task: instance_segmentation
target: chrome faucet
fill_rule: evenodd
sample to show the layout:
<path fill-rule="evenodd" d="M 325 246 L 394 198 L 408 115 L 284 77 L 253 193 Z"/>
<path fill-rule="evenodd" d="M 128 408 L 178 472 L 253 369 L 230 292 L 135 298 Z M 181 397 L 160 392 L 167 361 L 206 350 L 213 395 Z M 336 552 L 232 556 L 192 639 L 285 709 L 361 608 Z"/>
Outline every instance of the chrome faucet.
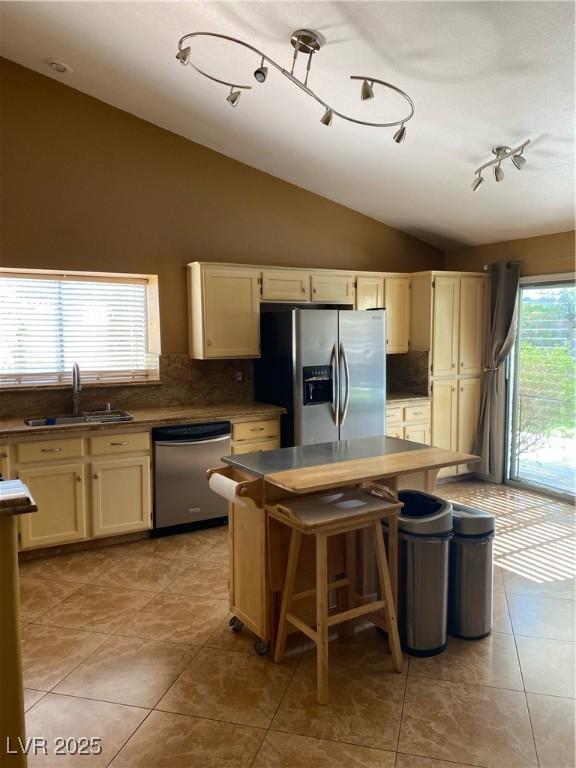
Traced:
<path fill-rule="evenodd" d="M 78 364 L 74 362 L 72 369 L 72 412 L 74 417 L 78 417 L 80 410 L 80 398 L 81 386 L 80 369 Z"/>

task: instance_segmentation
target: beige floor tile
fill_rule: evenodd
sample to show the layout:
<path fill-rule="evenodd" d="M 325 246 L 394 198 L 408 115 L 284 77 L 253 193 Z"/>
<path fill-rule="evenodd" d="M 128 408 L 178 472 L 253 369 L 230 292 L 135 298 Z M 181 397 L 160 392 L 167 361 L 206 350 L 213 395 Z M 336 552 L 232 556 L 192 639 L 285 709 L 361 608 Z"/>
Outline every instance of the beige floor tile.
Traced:
<path fill-rule="evenodd" d="M 520 635 L 562 640 L 575 640 L 574 619 L 574 600 L 562 599 L 529 595 L 507 594 L 508 602 L 514 633 Z"/>
<path fill-rule="evenodd" d="M 88 766 L 98 768 L 106 766 L 148 714 L 148 710 L 109 703 L 58 695 L 49 693 L 28 712 L 26 718 L 26 737 L 40 737 L 47 740 L 48 752 L 46 756 L 40 754 L 28 757 L 29 768 L 36 766 L 51 768 L 58 766 Z M 54 756 L 55 740 L 58 736 L 77 740 L 83 737 L 95 737 L 101 739 L 101 753 L 83 756 L 71 755 Z"/>
<path fill-rule="evenodd" d="M 493 631 L 499 633 L 512 634 L 512 628 L 506 595 L 504 592 L 495 592 L 493 596 Z"/>
<path fill-rule="evenodd" d="M 61 555 L 24 561 L 20 563 L 20 574 L 24 577 L 28 576 L 78 584 L 86 584 L 95 579 L 110 562 L 111 558 L 108 553 L 109 547 L 104 549 L 88 550 Z M 114 555 L 119 558 L 119 551 Z"/>
<path fill-rule="evenodd" d="M 576 764 L 575 722 L 575 704 L 573 700 L 540 695 L 528 694 L 527 698 L 540 766 L 540 768 L 573 768 Z"/>
<path fill-rule="evenodd" d="M 158 704 L 157 708 L 161 710 L 264 728 L 269 726 L 295 669 L 296 662 L 287 662 L 277 665 L 267 658 L 260 657 L 252 653 L 247 654 L 206 648 L 201 650 L 184 672 Z"/>
<path fill-rule="evenodd" d="M 344 642 L 340 643 L 334 634 L 329 645 L 329 661 L 330 665 L 354 668 L 364 671 L 369 671 L 374 675 L 389 673 L 397 674 L 394 670 L 391 656 L 386 636 L 382 633 L 372 624 L 367 624 L 361 627 L 357 627 L 355 634 Z M 302 665 L 310 666 L 315 669 L 316 661 L 316 652 L 315 647 L 311 642 L 308 649 L 302 659 Z M 404 661 L 403 674 L 406 674 L 408 667 L 408 656 L 404 653 Z"/>
<path fill-rule="evenodd" d="M 516 641 L 524 682 L 525 690 L 529 692 L 564 697 L 574 697 L 576 692 L 575 671 L 576 644 L 568 641 L 551 640 L 531 637 L 516 636 Z"/>
<path fill-rule="evenodd" d="M 116 588 L 135 589 L 158 593 L 178 580 L 180 576 L 186 572 L 188 562 L 171 559 L 165 559 L 153 556 L 137 555 L 133 555 L 115 563 L 109 568 L 105 569 L 92 583 Z"/>
<path fill-rule="evenodd" d="M 252 631 L 245 627 L 241 630 L 236 632 L 232 630 L 229 625 L 229 621 L 232 615 L 228 613 L 225 619 L 219 623 L 205 643 L 205 646 L 225 650 L 229 650 L 249 652 L 253 649 L 254 644 L 257 638 Z"/>
<path fill-rule="evenodd" d="M 151 641 L 138 638 L 112 636 L 99 649 L 77 667 L 55 688 L 55 692 L 129 705 L 152 708 L 162 697 L 198 651 L 196 647 Z"/>
<path fill-rule="evenodd" d="M 503 569 L 497 566 L 494 566 L 493 577 L 493 591 L 500 593 L 505 591 L 505 587 L 503 575 Z"/>
<path fill-rule="evenodd" d="M 327 705 L 319 706 L 316 699 L 316 664 L 303 660 L 289 686 L 273 722 L 272 729 L 322 739 L 338 741 L 386 750 L 395 750 L 397 742 L 406 677 L 402 674 L 385 672 L 377 666 L 330 662 L 330 701 Z"/>
<path fill-rule="evenodd" d="M 503 578 L 506 592 L 527 595 L 546 596 L 559 598 L 576 599 L 576 579 L 562 578 L 561 577 L 555 578 L 553 574 L 545 573 L 535 574 L 535 578 L 539 578 L 539 581 L 521 575 L 508 570 L 503 569 Z"/>
<path fill-rule="evenodd" d="M 395 768 L 468 768 L 469 764 L 450 762 L 417 756 L 398 753 L 397 755 Z"/>
<path fill-rule="evenodd" d="M 146 605 L 125 618 L 117 630 L 118 634 L 179 643 L 202 645 L 210 636 L 228 613 L 228 601 L 168 594 L 163 593 L 156 596 Z"/>
<path fill-rule="evenodd" d="M 47 691 L 58 683 L 107 639 L 107 635 L 40 625 L 30 623 L 22 632 L 23 681 L 26 687 Z"/>
<path fill-rule="evenodd" d="M 151 713 L 110 765 L 114 768 L 249 768 L 265 734 L 263 730 L 180 715 L 155 711 Z"/>
<path fill-rule="evenodd" d="M 212 546 L 205 552 L 201 555 L 201 559 L 208 561 L 226 564 L 229 562 L 229 546 L 227 541 L 223 541 Z"/>
<path fill-rule="evenodd" d="M 163 537 L 156 540 L 156 548 L 158 553 L 168 555 L 175 558 L 179 558 L 196 560 L 205 555 L 215 544 L 213 537 L 209 534 L 205 534 L 203 530 L 196 532 L 191 532 Z"/>
<path fill-rule="evenodd" d="M 481 686 L 474 686 L 408 676 L 398 751 L 406 753 L 494 768 L 520 768 L 537 765 L 535 750 L 524 693 Z"/>
<path fill-rule="evenodd" d="M 424 658 L 410 658 L 409 675 L 431 678 L 463 683 L 475 683 L 500 688 L 523 690 L 523 685 L 514 637 L 510 635 L 494 633 L 480 640 L 470 641 L 449 637 L 446 651 L 440 655 Z"/>
<path fill-rule="evenodd" d="M 51 608 L 61 602 L 69 595 L 79 589 L 78 585 L 74 584 L 28 577 L 23 577 L 19 579 L 20 587 L 20 617 L 22 621 L 27 622 L 35 620 L 44 614 Z"/>
<path fill-rule="evenodd" d="M 39 622 L 46 625 L 92 630 L 107 633 L 111 633 L 121 625 L 136 611 L 152 599 L 154 595 L 141 591 L 120 589 L 116 589 L 90 584 L 78 589 L 54 608 L 41 616 Z"/>
<path fill-rule="evenodd" d="M 207 597 L 227 600 L 229 595 L 228 585 L 229 571 L 227 564 L 209 560 L 189 561 L 178 560 L 174 562 L 184 566 L 184 570 L 175 576 L 165 588 L 166 593 L 176 593 L 188 596 Z"/>
<path fill-rule="evenodd" d="M 24 710 L 27 711 L 35 704 L 45 695 L 45 691 L 29 689 L 30 688 L 24 688 Z"/>
<path fill-rule="evenodd" d="M 254 768 L 344 768 L 394 768 L 395 758 L 394 752 L 323 740 L 291 734 L 269 731 L 253 765 Z"/>

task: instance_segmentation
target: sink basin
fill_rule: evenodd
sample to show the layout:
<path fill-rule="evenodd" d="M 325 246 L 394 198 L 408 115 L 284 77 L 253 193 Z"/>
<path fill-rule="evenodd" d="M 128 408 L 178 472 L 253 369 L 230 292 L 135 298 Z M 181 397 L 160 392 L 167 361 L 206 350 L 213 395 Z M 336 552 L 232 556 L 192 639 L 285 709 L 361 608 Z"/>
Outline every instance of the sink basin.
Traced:
<path fill-rule="evenodd" d="M 27 426 L 59 426 L 79 424 L 94 424 L 115 423 L 128 422 L 133 420 L 134 416 L 127 412 L 122 410 L 103 410 L 101 411 L 95 411 L 83 412 L 77 416 L 71 416 L 73 415 L 27 419 L 23 420 Z"/>

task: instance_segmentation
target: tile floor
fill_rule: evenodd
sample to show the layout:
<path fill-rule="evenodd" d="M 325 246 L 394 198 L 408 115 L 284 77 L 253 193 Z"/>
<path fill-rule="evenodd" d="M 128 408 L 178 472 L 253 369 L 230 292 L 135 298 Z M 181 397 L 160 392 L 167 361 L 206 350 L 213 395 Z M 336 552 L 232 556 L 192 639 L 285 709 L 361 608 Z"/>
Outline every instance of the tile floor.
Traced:
<path fill-rule="evenodd" d="M 320 708 L 315 701 L 314 652 L 295 642 L 287 660 L 279 666 L 254 654 L 250 632 L 233 633 L 228 630 L 226 529 L 222 528 L 25 562 L 21 564 L 23 656 L 29 736 L 101 736 L 103 753 L 87 757 L 30 757 L 29 766 L 113 766 L 117 768 L 386 768 L 455 768 L 459 766 L 567 768 L 574 765 L 574 507 L 525 491 L 476 483 L 443 485 L 441 495 L 487 509 L 497 515 L 494 634 L 472 643 L 450 638 L 447 652 L 434 658 L 409 659 L 403 675 L 393 673 L 385 644 L 372 627 L 358 632 L 348 644 L 331 646 L 331 704 Z"/>

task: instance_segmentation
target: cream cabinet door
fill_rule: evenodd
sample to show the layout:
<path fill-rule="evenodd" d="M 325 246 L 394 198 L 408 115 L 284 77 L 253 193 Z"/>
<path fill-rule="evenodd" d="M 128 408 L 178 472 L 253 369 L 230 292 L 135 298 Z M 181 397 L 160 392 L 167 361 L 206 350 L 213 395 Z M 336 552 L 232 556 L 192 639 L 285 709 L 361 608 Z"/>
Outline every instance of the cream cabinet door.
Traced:
<path fill-rule="evenodd" d="M 356 309 L 360 310 L 384 308 L 384 279 L 379 277 L 359 276 L 356 283 Z"/>
<path fill-rule="evenodd" d="M 458 434 L 457 447 L 458 451 L 465 453 L 473 453 L 476 434 L 480 414 L 482 383 L 482 379 L 478 376 L 477 378 L 461 379 L 459 383 L 458 404 Z M 459 472 L 469 472 L 468 465 L 460 465 Z"/>
<path fill-rule="evenodd" d="M 410 325 L 410 278 L 390 278 L 386 277 L 385 283 L 386 330 L 387 342 L 386 353 L 402 353 L 409 351 Z"/>
<path fill-rule="evenodd" d="M 284 270 L 265 270 L 262 274 L 262 301 L 309 301 L 309 274 L 304 272 Z"/>
<path fill-rule="evenodd" d="M 426 424 L 415 425 L 406 425 L 405 430 L 405 439 L 411 441 L 428 445 L 430 445 L 431 440 L 430 427 Z"/>
<path fill-rule="evenodd" d="M 236 455 L 257 452 L 275 450 L 280 448 L 280 443 L 279 439 L 270 439 L 268 440 L 258 441 L 236 444 L 232 444 L 231 451 L 232 455 Z"/>
<path fill-rule="evenodd" d="M 132 458 L 109 460 L 93 462 L 91 466 L 92 476 L 92 492 L 93 536 L 111 535 L 151 528 L 151 502 L 150 457 L 137 457 Z"/>
<path fill-rule="evenodd" d="M 402 425 L 396 425 L 392 424 L 386 428 L 386 436 L 401 439 L 405 439 L 404 428 Z"/>
<path fill-rule="evenodd" d="M 311 279 L 312 301 L 315 302 L 355 304 L 355 280 L 352 275 L 329 273 L 325 274 L 319 273 L 311 275 Z"/>
<path fill-rule="evenodd" d="M 11 476 L 9 451 L 9 446 L 2 444 L 0 447 L 0 479 L 10 479 Z"/>
<path fill-rule="evenodd" d="M 455 379 L 437 380 L 433 381 L 432 402 L 432 444 L 436 447 L 457 451 L 458 420 L 457 416 L 458 410 L 457 406 L 458 398 L 458 383 Z"/>
<path fill-rule="evenodd" d="M 51 465 L 18 471 L 19 478 L 28 486 L 38 507 L 37 512 L 20 516 L 21 548 L 40 547 L 79 540 L 86 538 L 86 491 L 84 479 L 85 465 L 79 464 Z"/>
<path fill-rule="evenodd" d="M 460 279 L 460 308 L 459 331 L 459 372 L 463 375 L 481 375 L 482 371 L 485 338 L 486 334 L 485 323 L 487 281 L 484 277 L 462 275 Z"/>
<path fill-rule="evenodd" d="M 458 359 L 458 339 L 459 281 L 458 277 L 435 275 L 434 280 L 434 286 L 432 352 L 432 373 L 433 377 L 456 375 Z"/>
<path fill-rule="evenodd" d="M 216 269 L 204 268 L 202 277 L 203 281 L 203 317 L 204 357 L 211 358 L 257 357 L 260 353 L 259 296 L 259 271 L 243 269 Z"/>

